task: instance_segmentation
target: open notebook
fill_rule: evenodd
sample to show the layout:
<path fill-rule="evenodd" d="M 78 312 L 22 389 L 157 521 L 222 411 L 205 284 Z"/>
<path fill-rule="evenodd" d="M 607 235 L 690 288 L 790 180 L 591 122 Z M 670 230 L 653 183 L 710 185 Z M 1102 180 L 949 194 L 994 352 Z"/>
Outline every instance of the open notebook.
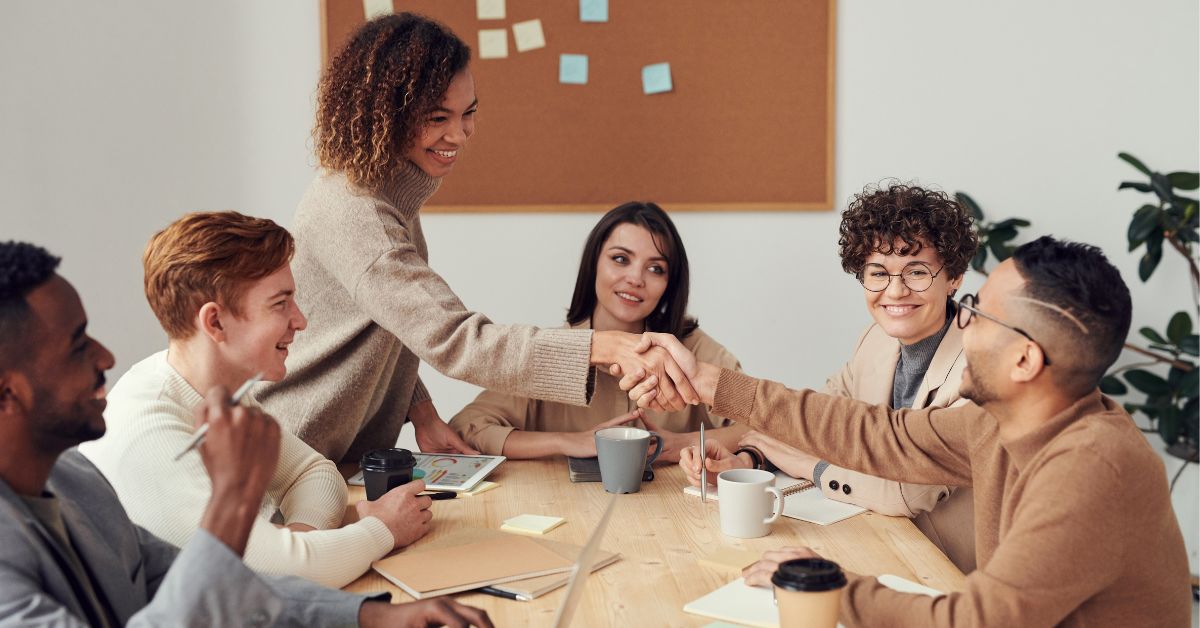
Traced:
<path fill-rule="evenodd" d="M 684 606 L 684 612 L 711 618 L 740 625 L 769 628 L 775 628 L 779 626 L 778 612 L 775 605 L 772 589 L 748 586 L 742 578 L 738 579 Z M 880 583 L 894 590 L 907 593 L 923 594 L 935 597 L 944 594 L 939 591 L 894 575 L 886 574 L 876 577 Z"/>
<path fill-rule="evenodd" d="M 810 481 L 793 478 L 781 471 L 777 471 L 775 485 L 785 493 L 784 516 L 820 525 L 829 525 L 864 512 L 865 508 L 828 499 Z M 708 499 L 719 500 L 717 488 L 711 484 L 706 494 Z M 699 497 L 700 492 L 698 487 L 689 486 L 684 488 L 685 493 Z"/>

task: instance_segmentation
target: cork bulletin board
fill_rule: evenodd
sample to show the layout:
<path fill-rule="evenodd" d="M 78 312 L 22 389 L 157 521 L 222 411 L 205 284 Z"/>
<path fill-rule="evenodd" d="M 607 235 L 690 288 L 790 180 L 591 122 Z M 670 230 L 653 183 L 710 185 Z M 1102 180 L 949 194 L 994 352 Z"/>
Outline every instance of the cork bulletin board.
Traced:
<path fill-rule="evenodd" d="M 472 48 L 471 67 L 480 104 L 475 133 L 454 168 L 425 211 L 603 211 L 628 200 L 656 201 L 669 211 L 789 211 L 833 208 L 835 0 L 609 0 L 607 22 L 581 22 L 579 0 L 507 0 L 505 19 L 478 20 L 475 0 L 393 0 L 393 9 L 427 15 L 444 23 Z M 321 0 L 322 54 L 327 60 L 366 19 L 363 0 Z M 512 24 L 540 18 L 546 46 L 520 53 L 515 47 Z M 673 90 L 649 95 L 643 93 L 642 67 L 669 62 Z M 560 54 L 588 55 L 587 84 L 559 83 Z M 507 58 L 479 59 L 480 29 L 507 29 Z"/>

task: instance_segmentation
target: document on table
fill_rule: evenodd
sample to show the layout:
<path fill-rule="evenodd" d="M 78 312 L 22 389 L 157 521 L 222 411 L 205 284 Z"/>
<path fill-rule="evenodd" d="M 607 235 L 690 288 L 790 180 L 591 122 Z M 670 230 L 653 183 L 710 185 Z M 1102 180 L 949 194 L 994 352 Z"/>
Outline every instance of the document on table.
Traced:
<path fill-rule="evenodd" d="M 785 497 L 783 515 L 792 518 L 820 525 L 829 525 L 864 512 L 866 509 L 859 506 L 840 502 L 826 498 L 820 490 L 814 487 Z M 777 471 L 775 486 L 782 490 L 807 481 L 790 477 L 781 471 Z M 709 486 L 708 491 L 708 499 L 719 500 L 719 495 L 715 486 Z M 684 488 L 684 492 L 698 497 L 700 492 L 698 487 L 689 486 Z"/>

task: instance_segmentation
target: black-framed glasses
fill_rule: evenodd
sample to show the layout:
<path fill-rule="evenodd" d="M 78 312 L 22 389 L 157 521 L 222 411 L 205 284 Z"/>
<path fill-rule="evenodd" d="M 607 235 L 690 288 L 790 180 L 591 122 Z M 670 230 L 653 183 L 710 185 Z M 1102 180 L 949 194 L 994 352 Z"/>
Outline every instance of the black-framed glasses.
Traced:
<path fill-rule="evenodd" d="M 900 273 L 895 274 L 889 273 L 883 265 L 872 263 L 866 264 L 863 269 L 856 274 L 856 278 L 868 291 L 881 292 L 888 288 L 893 277 L 899 277 L 904 285 L 910 290 L 916 292 L 923 292 L 931 287 L 935 278 L 941 273 L 945 266 L 934 272 L 925 264 L 921 262 L 909 262 Z"/>
<path fill-rule="evenodd" d="M 1030 334 L 1023 330 L 1007 323 L 992 315 L 986 313 L 976 308 L 977 298 L 974 294 L 965 294 L 958 300 L 958 311 L 956 315 L 956 323 L 960 329 L 965 329 L 970 323 L 974 315 L 978 315 L 1013 331 L 1021 335 L 1038 346 L 1042 353 L 1044 365 L 1049 366 L 1051 363 L 1045 350 Z"/>

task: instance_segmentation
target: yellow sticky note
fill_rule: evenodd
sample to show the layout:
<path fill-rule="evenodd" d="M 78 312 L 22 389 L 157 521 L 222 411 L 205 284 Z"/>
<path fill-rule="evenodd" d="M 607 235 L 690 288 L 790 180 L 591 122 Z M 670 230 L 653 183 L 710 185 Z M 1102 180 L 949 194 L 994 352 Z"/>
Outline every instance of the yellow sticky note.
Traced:
<path fill-rule="evenodd" d="M 506 29 L 481 29 L 479 32 L 479 59 L 486 59 L 505 58 L 508 56 L 507 33 Z"/>
<path fill-rule="evenodd" d="M 394 13 L 393 0 L 362 0 L 364 10 L 365 20 L 370 20 L 381 15 L 388 15 Z"/>
<path fill-rule="evenodd" d="M 550 531 L 565 523 L 565 519 L 560 517 L 524 514 L 504 521 L 501 529 L 506 531 L 540 535 Z"/>
<path fill-rule="evenodd" d="M 477 14 L 477 19 L 482 20 L 503 20 L 506 16 L 506 4 L 505 0 L 476 0 Z"/>
<path fill-rule="evenodd" d="M 499 487 L 499 484 L 489 481 L 482 481 L 469 491 L 464 491 L 460 493 L 460 495 L 469 496 L 474 496 L 479 494 Z"/>
<path fill-rule="evenodd" d="M 535 19 L 527 21 L 514 23 L 512 27 L 517 51 L 522 52 L 542 48 L 546 46 L 542 24 L 540 19 Z"/>

